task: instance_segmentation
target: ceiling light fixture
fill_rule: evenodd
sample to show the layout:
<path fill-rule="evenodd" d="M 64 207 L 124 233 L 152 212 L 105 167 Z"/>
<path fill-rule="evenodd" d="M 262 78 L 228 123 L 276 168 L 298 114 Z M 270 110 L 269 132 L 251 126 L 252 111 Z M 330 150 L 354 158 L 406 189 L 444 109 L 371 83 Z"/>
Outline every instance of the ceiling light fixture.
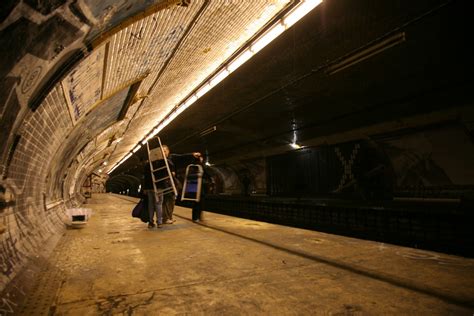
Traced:
<path fill-rule="evenodd" d="M 200 131 L 200 136 L 202 137 L 212 133 L 216 131 L 217 129 L 216 125 L 211 127 L 206 129 L 201 132 Z"/>
<path fill-rule="evenodd" d="M 224 66 L 219 69 L 216 74 L 199 86 L 197 90 L 188 97 L 163 119 L 154 130 L 140 142 L 144 145 L 150 139 L 160 132 L 167 125 L 186 109 L 210 90 L 223 80 L 231 73 L 237 69 L 246 62 L 259 51 L 270 43 L 316 7 L 323 2 L 320 0 L 302 0 L 290 11 L 280 19 L 276 21 L 268 30 L 254 41 L 248 44 L 247 48 Z M 133 154 L 129 153 L 107 173 L 110 173 Z"/>
<path fill-rule="evenodd" d="M 283 18 L 283 23 L 287 29 L 288 28 L 289 28 L 297 22 L 317 6 L 322 3 L 322 0 L 305 0 L 307 1 L 303 1 L 291 11 Z"/>
<path fill-rule="evenodd" d="M 210 91 L 212 87 L 210 86 L 209 82 L 207 82 L 199 88 L 196 92 L 195 94 L 197 98 L 200 98 L 209 91 Z"/>
<path fill-rule="evenodd" d="M 209 81 L 209 85 L 211 88 L 215 86 L 228 76 L 231 73 L 225 68 L 218 73 Z"/>
<path fill-rule="evenodd" d="M 296 143 L 290 143 L 290 146 L 294 149 L 300 149 L 304 147 Z"/>
<path fill-rule="evenodd" d="M 280 21 L 269 28 L 269 29 L 264 35 L 259 38 L 251 45 L 250 49 L 253 53 L 254 54 L 261 50 L 271 42 L 285 31 L 285 27 Z"/>
<path fill-rule="evenodd" d="M 196 95 L 194 95 L 190 96 L 183 104 L 182 107 L 187 108 L 194 103 L 197 99 Z"/>
<path fill-rule="evenodd" d="M 297 123 L 295 119 L 293 119 L 292 123 L 292 127 L 293 137 L 292 141 L 289 145 L 294 149 L 300 149 L 305 147 L 297 143 L 298 142 L 297 127 Z"/>
<path fill-rule="evenodd" d="M 128 159 L 128 158 L 132 156 L 133 153 L 131 152 L 127 154 L 122 160 L 122 162 L 123 162 Z"/>
<path fill-rule="evenodd" d="M 399 32 L 383 39 L 375 43 L 372 43 L 360 50 L 350 53 L 341 60 L 334 64 L 328 67 L 327 73 L 330 75 L 334 74 L 349 67 L 353 66 L 371 57 L 383 52 L 388 49 L 404 42 L 405 42 L 406 38 L 405 32 Z"/>
<path fill-rule="evenodd" d="M 230 62 L 227 68 L 230 71 L 228 72 L 232 72 L 234 71 L 251 58 L 254 54 L 249 48 L 245 50 L 233 60 Z"/>

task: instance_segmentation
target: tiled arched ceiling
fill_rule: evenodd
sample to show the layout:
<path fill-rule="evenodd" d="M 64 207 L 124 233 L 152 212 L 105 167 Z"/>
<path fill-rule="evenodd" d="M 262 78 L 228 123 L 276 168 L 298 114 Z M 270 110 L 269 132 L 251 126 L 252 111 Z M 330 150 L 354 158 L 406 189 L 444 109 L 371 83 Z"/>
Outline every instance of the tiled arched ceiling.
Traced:
<path fill-rule="evenodd" d="M 43 163 L 49 166 L 48 177 L 50 186 L 57 185 L 67 175 L 66 183 L 78 181 L 103 165 L 104 173 L 129 152 L 176 106 L 253 36 L 263 29 L 277 16 L 297 2 L 289 0 L 219 0 L 139 1 L 131 5 L 124 1 L 64 1 L 26 2 L 17 4 L 7 1 L 0 26 L 3 45 L 15 45 L 13 35 L 7 38 L 5 34 L 21 34 L 32 49 L 22 47 L 16 54 L 6 53 L 6 64 L 0 69 L 7 85 L 8 99 L 2 109 L 7 109 L 13 92 L 17 92 L 21 110 L 9 121 L 10 136 L 4 138 L 3 158 L 13 142 L 15 133 L 26 134 L 28 128 L 43 120 L 41 125 L 50 126 L 53 143 L 46 156 L 54 156 L 54 163 Z M 51 123 L 44 118 L 43 112 L 50 113 L 61 121 Z M 7 78 L 21 78 L 16 81 L 9 82 Z M 36 114 L 30 115 L 27 106 Z"/>
<path fill-rule="evenodd" d="M 289 4 L 289 1 L 192 1 L 186 6 L 173 5 L 141 18 L 107 38 L 100 38 L 100 42 L 85 59 L 80 62 L 66 77 L 55 85 L 52 93 L 59 96 L 52 101 L 50 96 L 43 102 L 57 102 L 56 106 L 67 106 L 74 127 L 70 134 L 70 140 L 63 146 L 59 156 L 66 164 L 82 149 L 88 169 L 92 169 L 106 160 L 111 167 L 122 158 L 161 120 L 194 89 L 253 35 Z M 135 87 L 136 93 L 130 92 Z M 127 101 L 131 104 L 127 109 Z M 127 98 L 134 98 L 130 102 Z M 66 166 L 58 166 L 62 169 Z"/>
<path fill-rule="evenodd" d="M 172 0 L 112 1 L 75 0 L 15 1 L 2 1 L 0 20 L 1 76 L 0 126 L 11 133 L 0 139 L 0 171 L 3 177 L 9 172 L 21 186 L 31 175 L 46 185 L 46 192 L 58 192 L 61 181 L 67 184 L 62 188 L 65 192 L 75 191 L 73 185 L 95 170 L 107 171 L 136 146 L 145 135 L 252 35 L 267 27 L 268 22 L 299 1 Z M 318 145 L 328 135 L 447 107 L 451 104 L 465 104 L 470 98 L 465 92 L 471 80 L 466 69 L 472 69 L 471 51 L 464 46 L 462 30 L 468 29 L 470 21 L 458 18 L 459 12 L 467 12 L 462 1 L 412 1 L 328 1 L 259 54 L 189 109 L 160 133 L 176 152 L 194 150 L 199 142 L 208 142 L 197 149 L 223 161 L 244 153 L 249 157 L 271 154 L 274 146 L 284 151 L 294 133 L 293 126 L 299 130 L 299 139 Z M 380 50 L 370 58 L 362 58 L 351 67 L 335 73 L 331 69 L 394 39 L 399 43 Z M 218 130 L 204 139 L 199 134 L 216 125 Z M 34 189 L 42 192 L 43 188 L 35 185 Z"/>

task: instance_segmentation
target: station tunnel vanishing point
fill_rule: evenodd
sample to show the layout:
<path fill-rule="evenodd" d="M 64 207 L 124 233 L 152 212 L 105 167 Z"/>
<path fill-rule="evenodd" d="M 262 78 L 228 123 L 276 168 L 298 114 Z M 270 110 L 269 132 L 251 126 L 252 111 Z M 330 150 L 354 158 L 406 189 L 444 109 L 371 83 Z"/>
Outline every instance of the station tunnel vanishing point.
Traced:
<path fill-rule="evenodd" d="M 0 218 L 1 268 L 0 287 L 4 305 L 18 279 L 35 279 L 24 271 L 39 257 L 47 255 L 67 229 L 68 210 L 85 206 L 96 193 L 113 193 L 129 198 L 141 197 L 146 143 L 158 136 L 175 153 L 202 152 L 210 180 L 203 209 L 212 213 L 427 250 L 470 258 L 474 255 L 474 107 L 472 95 L 473 48 L 466 43 L 473 26 L 468 1 L 284 0 L 196 0 L 104 1 L 78 0 L 17 1 L 5 0 L 0 4 L 1 83 L 0 88 Z M 182 180 L 186 166 L 177 165 L 177 178 Z"/>

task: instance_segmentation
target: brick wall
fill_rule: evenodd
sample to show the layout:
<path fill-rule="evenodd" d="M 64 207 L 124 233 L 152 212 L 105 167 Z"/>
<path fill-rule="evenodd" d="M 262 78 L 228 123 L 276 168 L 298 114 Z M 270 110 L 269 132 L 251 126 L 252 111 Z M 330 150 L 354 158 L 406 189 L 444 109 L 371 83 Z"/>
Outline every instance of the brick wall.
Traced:
<path fill-rule="evenodd" d="M 64 228 L 65 213 L 66 207 L 79 204 L 78 196 L 63 196 L 60 182 L 50 183 L 53 179 L 61 178 L 65 171 L 56 169 L 56 153 L 61 146 L 73 126 L 66 108 L 57 99 L 61 92 L 55 88 L 47 97 L 44 103 L 34 112 L 29 112 L 25 117 L 18 131 L 20 139 L 14 151 L 10 154 L 11 160 L 6 173 L 0 183 L 5 188 L 4 205 L 0 211 L 0 222 L 3 228 L 0 237 L 0 266 L 1 270 L 0 279 L 0 291 L 4 290 L 28 261 L 42 251 L 47 241 L 61 233 Z M 68 199 L 67 203 L 61 202 L 63 198 Z M 60 173 L 59 177 L 53 172 Z"/>

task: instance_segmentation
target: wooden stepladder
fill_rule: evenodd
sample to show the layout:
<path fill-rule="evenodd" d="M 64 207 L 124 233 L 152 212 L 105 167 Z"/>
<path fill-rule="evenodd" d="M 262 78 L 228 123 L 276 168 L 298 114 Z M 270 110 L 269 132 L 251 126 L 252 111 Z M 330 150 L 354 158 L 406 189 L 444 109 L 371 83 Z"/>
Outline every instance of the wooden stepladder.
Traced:
<path fill-rule="evenodd" d="M 187 166 L 185 175 L 185 179 L 181 196 L 182 201 L 186 200 L 198 202 L 200 201 L 202 184 L 203 170 L 203 166 L 196 164 L 192 164 Z"/>
<path fill-rule="evenodd" d="M 150 141 L 147 142 L 147 147 L 148 159 L 150 166 L 153 187 L 155 194 L 164 194 L 162 195 L 173 193 L 176 198 L 177 194 L 177 191 L 171 171 L 162 145 L 161 140 L 158 136 L 154 136 L 158 141 L 159 146 L 154 148 L 150 148 Z M 160 185 L 162 183 L 165 185 Z"/>

